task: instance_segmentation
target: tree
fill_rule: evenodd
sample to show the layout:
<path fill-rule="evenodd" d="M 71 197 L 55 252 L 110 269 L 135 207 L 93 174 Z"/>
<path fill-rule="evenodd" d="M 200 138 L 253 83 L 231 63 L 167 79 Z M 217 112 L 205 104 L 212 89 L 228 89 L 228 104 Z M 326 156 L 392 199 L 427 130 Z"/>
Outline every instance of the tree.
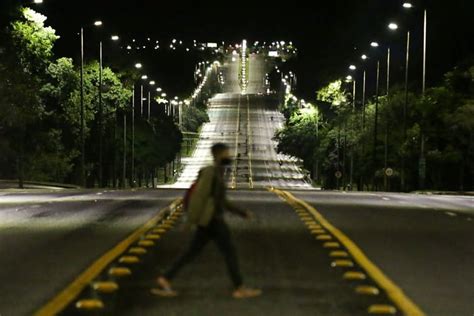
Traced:
<path fill-rule="evenodd" d="M 7 44 L 1 54 L 0 69 L 0 77 L 5 78 L 0 85 L 0 125 L 3 136 L 7 139 L 6 143 L 10 150 L 8 151 L 11 155 L 8 165 L 16 165 L 16 174 L 19 179 L 19 184 L 22 188 L 25 172 L 24 167 L 32 156 L 37 147 L 36 143 L 43 134 L 36 132 L 38 125 L 45 113 L 45 109 L 40 97 L 39 92 L 43 82 L 44 71 L 52 55 L 53 44 L 58 38 L 52 28 L 45 27 L 44 23 L 46 17 L 28 8 L 22 8 L 20 19 L 12 22 L 6 32 Z"/>

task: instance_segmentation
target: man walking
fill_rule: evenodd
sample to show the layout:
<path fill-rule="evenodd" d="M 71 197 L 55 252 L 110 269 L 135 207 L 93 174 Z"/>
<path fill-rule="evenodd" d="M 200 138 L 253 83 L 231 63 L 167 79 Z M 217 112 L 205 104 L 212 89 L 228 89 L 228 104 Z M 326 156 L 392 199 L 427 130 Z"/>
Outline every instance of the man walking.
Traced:
<path fill-rule="evenodd" d="M 228 227 L 224 220 L 224 210 L 228 210 L 245 218 L 252 218 L 252 212 L 242 210 L 228 201 L 226 194 L 226 182 L 224 178 L 224 173 L 227 166 L 232 163 L 229 147 L 222 143 L 216 143 L 211 149 L 214 161 L 214 165 L 202 168 L 195 188 L 189 199 L 188 211 L 188 222 L 197 227 L 194 237 L 187 251 L 162 275 L 157 280 L 158 288 L 154 288 L 150 291 L 156 295 L 172 297 L 177 295 L 177 292 L 173 290 L 170 282 L 175 277 L 182 267 L 190 262 L 197 257 L 207 243 L 212 240 L 216 243 L 219 250 L 225 258 L 227 268 L 233 284 L 234 288 L 232 295 L 235 298 L 249 298 L 261 295 L 261 290 L 244 287 L 238 263 L 236 252 L 232 242 L 230 232 Z"/>

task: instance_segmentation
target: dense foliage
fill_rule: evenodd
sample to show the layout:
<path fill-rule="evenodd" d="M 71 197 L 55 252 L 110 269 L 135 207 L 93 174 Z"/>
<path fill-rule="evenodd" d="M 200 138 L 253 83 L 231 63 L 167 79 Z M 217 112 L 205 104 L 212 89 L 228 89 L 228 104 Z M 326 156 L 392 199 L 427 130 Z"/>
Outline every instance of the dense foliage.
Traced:
<path fill-rule="evenodd" d="M 127 69 L 123 74 L 107 67 L 103 68 L 101 88 L 99 82 L 99 65 L 97 61 L 88 61 L 84 68 L 84 103 L 85 171 L 86 179 L 82 179 L 80 163 L 81 150 L 80 71 L 71 58 L 56 58 L 53 54 L 54 43 L 58 38 L 53 28 L 45 26 L 46 17 L 28 8 L 20 8 L 18 14 L 6 28 L 1 31 L 2 45 L 0 49 L 0 130 L 0 178 L 19 178 L 21 187 L 24 180 L 78 183 L 85 183 L 89 186 L 117 186 L 123 174 L 123 156 L 126 164 L 126 178 L 131 178 L 131 104 L 133 75 Z M 180 150 L 181 142 L 181 132 L 171 118 L 161 113 L 149 120 L 140 116 L 139 110 L 135 113 L 134 178 L 140 178 L 173 160 Z M 102 93 L 102 112 L 99 111 L 99 87 Z M 102 150 L 102 165 L 99 164 L 99 145 Z M 127 123 L 125 132 L 123 123 L 125 116 Z"/>
<path fill-rule="evenodd" d="M 352 95 L 347 91 L 352 91 L 352 83 L 337 81 L 318 91 L 317 96 L 318 110 L 306 111 L 292 98 L 286 98 L 283 108 L 287 121 L 285 127 L 276 135 L 280 151 L 303 159 L 306 168 L 312 171 L 313 178 L 325 188 L 357 188 L 361 190 L 381 189 L 409 191 L 420 189 L 451 190 L 474 190 L 474 66 L 470 62 L 446 74 L 443 85 L 427 89 L 425 95 L 408 93 L 406 124 L 406 137 L 403 128 L 403 110 L 405 102 L 405 91 L 395 86 L 388 96 L 378 97 L 377 116 L 377 129 L 375 130 L 376 98 L 369 99 L 364 110 L 358 101 L 353 108 Z M 387 177 L 384 172 L 388 168 L 393 169 L 393 174 Z M 341 172 L 342 177 L 338 179 L 336 175 L 337 170 Z"/>

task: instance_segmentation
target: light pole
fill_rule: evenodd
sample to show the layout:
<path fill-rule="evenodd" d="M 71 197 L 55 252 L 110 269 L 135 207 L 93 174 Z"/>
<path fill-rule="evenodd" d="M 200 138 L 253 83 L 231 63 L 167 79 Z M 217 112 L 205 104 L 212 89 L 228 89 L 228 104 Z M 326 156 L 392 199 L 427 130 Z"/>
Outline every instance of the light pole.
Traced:
<path fill-rule="evenodd" d="M 406 123 L 407 118 L 408 98 L 408 85 L 409 73 L 410 51 L 410 32 L 408 29 L 406 37 L 406 46 L 405 69 L 405 76 L 404 89 L 405 97 L 403 109 L 403 118 L 402 122 L 403 134 L 403 139 L 406 143 L 407 133 L 407 121 Z M 405 159 L 403 155 L 401 155 L 401 165 L 400 180 L 401 190 L 404 191 L 406 182 L 405 179 Z M 390 30 L 394 31 L 398 29 L 398 25 L 392 22 L 387 26 Z"/>
<path fill-rule="evenodd" d="M 132 140 L 131 149 L 131 169 L 130 180 L 131 188 L 135 186 L 134 180 L 135 168 L 135 116 L 135 87 L 134 85 L 132 92 L 132 103 L 131 124 L 131 142 Z"/>
<path fill-rule="evenodd" d="M 126 186 L 125 181 L 126 183 L 126 161 L 127 141 L 127 116 L 126 111 L 124 111 L 123 116 L 123 155 L 122 160 L 123 158 L 122 173 L 122 188 L 125 188 Z M 133 95 L 132 97 L 132 103 L 133 101 Z"/>
<path fill-rule="evenodd" d="M 407 120 L 408 97 L 408 84 L 409 70 L 410 48 L 410 31 L 407 31 L 406 57 L 405 72 L 405 98 L 403 110 L 403 136 L 404 142 L 406 142 L 407 136 L 407 124 L 406 120 Z M 402 156 L 401 181 L 401 190 L 404 191 L 406 183 L 405 174 L 405 160 L 403 154 Z"/>
<path fill-rule="evenodd" d="M 98 113 L 99 117 L 99 125 L 98 123 L 99 131 L 99 187 L 102 187 L 103 183 L 103 112 L 102 95 L 103 63 L 103 44 L 100 40 L 99 47 L 99 109 Z"/>
<path fill-rule="evenodd" d="M 82 186 L 85 187 L 86 183 L 85 164 L 85 118 L 84 95 L 84 27 L 81 27 L 80 34 L 80 121 L 81 119 L 80 128 L 81 156 L 80 161 L 81 168 L 80 177 L 81 177 L 80 181 Z M 102 42 L 100 42 L 100 59 L 99 82 L 99 148 L 99 183 L 101 183 L 102 173 L 102 150 L 101 152 L 102 146 L 101 132 L 102 100 L 102 55 Z M 99 27 L 103 25 L 102 21 L 98 20 L 93 23 L 95 27 Z M 39 2 L 34 3 L 40 3 L 43 1 Z"/>
<path fill-rule="evenodd" d="M 427 47 L 427 22 L 428 16 L 427 11 L 425 8 L 423 11 L 423 60 L 422 83 L 422 97 L 426 96 L 425 95 L 426 87 L 426 69 Z M 422 128 L 420 134 L 420 146 L 419 169 L 419 185 L 420 189 L 423 189 L 425 185 L 426 171 L 426 162 L 424 154 L 425 141 L 425 137 Z M 409 2 L 404 2 L 403 7 L 408 10 L 413 8 L 413 5 Z"/>
<path fill-rule="evenodd" d="M 388 191 L 388 177 L 386 173 L 387 172 L 388 164 L 388 141 L 389 125 L 388 118 L 389 120 L 388 112 L 387 110 L 386 116 L 386 120 L 384 138 L 384 191 Z M 386 100 L 387 104 L 389 103 L 390 89 L 390 68 L 391 50 L 389 46 L 387 49 L 387 65 L 386 92 Z"/>
<path fill-rule="evenodd" d="M 374 170 L 374 186 L 375 188 L 375 184 L 376 162 L 376 154 L 377 138 L 378 118 L 379 96 L 380 71 L 380 62 L 381 61 L 377 60 L 376 73 L 376 81 L 375 98 L 375 102 L 374 125 L 373 142 L 372 161 L 372 166 Z M 370 46 L 375 48 L 379 46 L 377 42 L 371 42 Z M 368 56 L 364 54 L 362 57 L 363 60 L 367 60 Z"/>
<path fill-rule="evenodd" d="M 84 188 L 86 184 L 85 177 L 85 127 L 84 93 L 84 31 L 81 27 L 80 36 L 80 121 L 81 119 L 80 126 L 80 131 L 81 153 L 81 160 L 80 183 Z"/>

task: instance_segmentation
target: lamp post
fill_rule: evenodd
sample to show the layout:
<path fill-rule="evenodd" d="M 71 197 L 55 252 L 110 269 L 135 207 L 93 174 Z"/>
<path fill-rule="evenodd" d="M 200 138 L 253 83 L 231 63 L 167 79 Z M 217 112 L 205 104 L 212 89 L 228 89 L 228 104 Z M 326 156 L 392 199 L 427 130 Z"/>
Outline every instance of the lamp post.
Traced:
<path fill-rule="evenodd" d="M 407 120 L 408 97 L 408 84 L 409 70 L 410 48 L 410 31 L 407 31 L 406 57 L 405 72 L 405 98 L 403 110 L 403 136 L 404 142 L 406 142 L 407 136 L 407 124 L 406 120 Z M 402 191 L 404 190 L 406 185 L 405 172 L 405 160 L 402 154 L 401 180 L 401 187 Z"/>
<path fill-rule="evenodd" d="M 407 134 L 407 121 L 406 123 L 407 118 L 408 98 L 408 85 L 409 73 L 410 51 L 410 37 L 411 33 L 408 29 L 406 37 L 406 46 L 405 69 L 405 76 L 404 89 L 405 97 L 403 109 L 403 118 L 402 122 L 403 136 L 404 142 L 406 142 Z M 402 154 L 401 161 L 401 166 L 400 179 L 401 191 L 405 190 L 406 183 L 405 174 L 405 160 Z M 398 25 L 392 22 L 387 26 L 390 30 L 394 31 L 398 29 Z"/>
<path fill-rule="evenodd" d="M 426 85 L 426 69 L 427 47 L 427 20 L 428 16 L 426 8 L 423 12 L 423 60 L 422 83 L 422 96 L 425 97 Z M 423 190 L 425 185 L 426 171 L 426 162 L 424 154 L 425 141 L 425 137 L 422 128 L 420 134 L 420 146 L 419 169 L 419 188 Z M 403 7 L 408 10 L 413 8 L 413 5 L 409 2 L 404 2 Z"/>
<path fill-rule="evenodd" d="M 80 163 L 81 167 L 80 176 L 80 183 L 84 188 L 86 184 L 85 177 L 85 129 L 84 93 L 84 31 L 81 27 L 80 34 L 80 121 L 81 119 L 80 126 L 80 130 L 81 156 Z"/>
<path fill-rule="evenodd" d="M 102 187 L 103 183 L 103 114 L 102 93 L 102 89 L 103 83 L 102 85 L 103 73 L 103 44 L 100 40 L 99 47 L 99 112 L 98 110 L 99 122 L 98 126 L 99 128 L 99 183 L 99 187 Z"/>
<path fill-rule="evenodd" d="M 384 138 L 384 191 L 388 191 L 388 177 L 386 173 L 387 167 L 388 169 L 388 135 L 389 131 L 388 114 L 386 114 L 386 120 Z M 387 49 L 387 65 L 386 92 L 386 97 L 387 103 L 389 102 L 390 90 L 390 68 L 391 50 L 389 46 Z"/>
<path fill-rule="evenodd" d="M 352 109 L 353 113 L 356 113 L 356 79 L 349 75 L 346 78 L 347 81 L 352 81 L 353 88 L 352 97 Z M 352 148 L 351 149 L 351 156 L 350 163 L 349 180 L 351 189 L 352 191 L 353 183 L 353 174 L 354 160 L 353 155 L 354 157 L 354 152 Z M 358 68 L 354 65 L 350 65 L 348 70 L 354 71 Z M 364 72 L 364 84 L 365 82 L 365 70 Z"/>
<path fill-rule="evenodd" d="M 374 170 L 374 188 L 375 186 L 375 174 L 377 169 L 376 166 L 376 150 L 377 144 L 378 122 L 378 116 L 379 98 L 379 94 L 380 72 L 380 62 L 381 61 L 377 60 L 376 73 L 376 81 L 375 98 L 375 102 L 374 125 L 373 142 L 372 161 L 372 166 Z M 379 46 L 377 42 L 371 42 L 370 46 L 375 48 Z M 362 59 L 365 60 L 368 58 L 366 54 L 362 55 Z"/>
<path fill-rule="evenodd" d="M 135 116 L 135 87 L 134 85 L 132 92 L 132 103 L 131 124 L 131 142 L 132 140 L 131 149 L 131 169 L 130 180 L 131 188 L 135 186 L 134 180 L 135 168 Z"/>
<path fill-rule="evenodd" d="M 80 179 L 81 184 L 83 187 L 86 185 L 85 162 L 85 117 L 84 94 L 84 27 L 81 27 L 80 34 L 80 121 L 80 135 L 81 151 L 80 166 L 81 164 Z M 99 138 L 99 187 L 102 183 L 102 42 L 101 40 L 99 47 L 100 62 L 99 69 Z M 93 23 L 95 27 L 99 27 L 103 25 L 103 21 L 98 20 Z M 34 3 L 42 3 L 42 0 L 37 0 L 39 1 Z"/>

